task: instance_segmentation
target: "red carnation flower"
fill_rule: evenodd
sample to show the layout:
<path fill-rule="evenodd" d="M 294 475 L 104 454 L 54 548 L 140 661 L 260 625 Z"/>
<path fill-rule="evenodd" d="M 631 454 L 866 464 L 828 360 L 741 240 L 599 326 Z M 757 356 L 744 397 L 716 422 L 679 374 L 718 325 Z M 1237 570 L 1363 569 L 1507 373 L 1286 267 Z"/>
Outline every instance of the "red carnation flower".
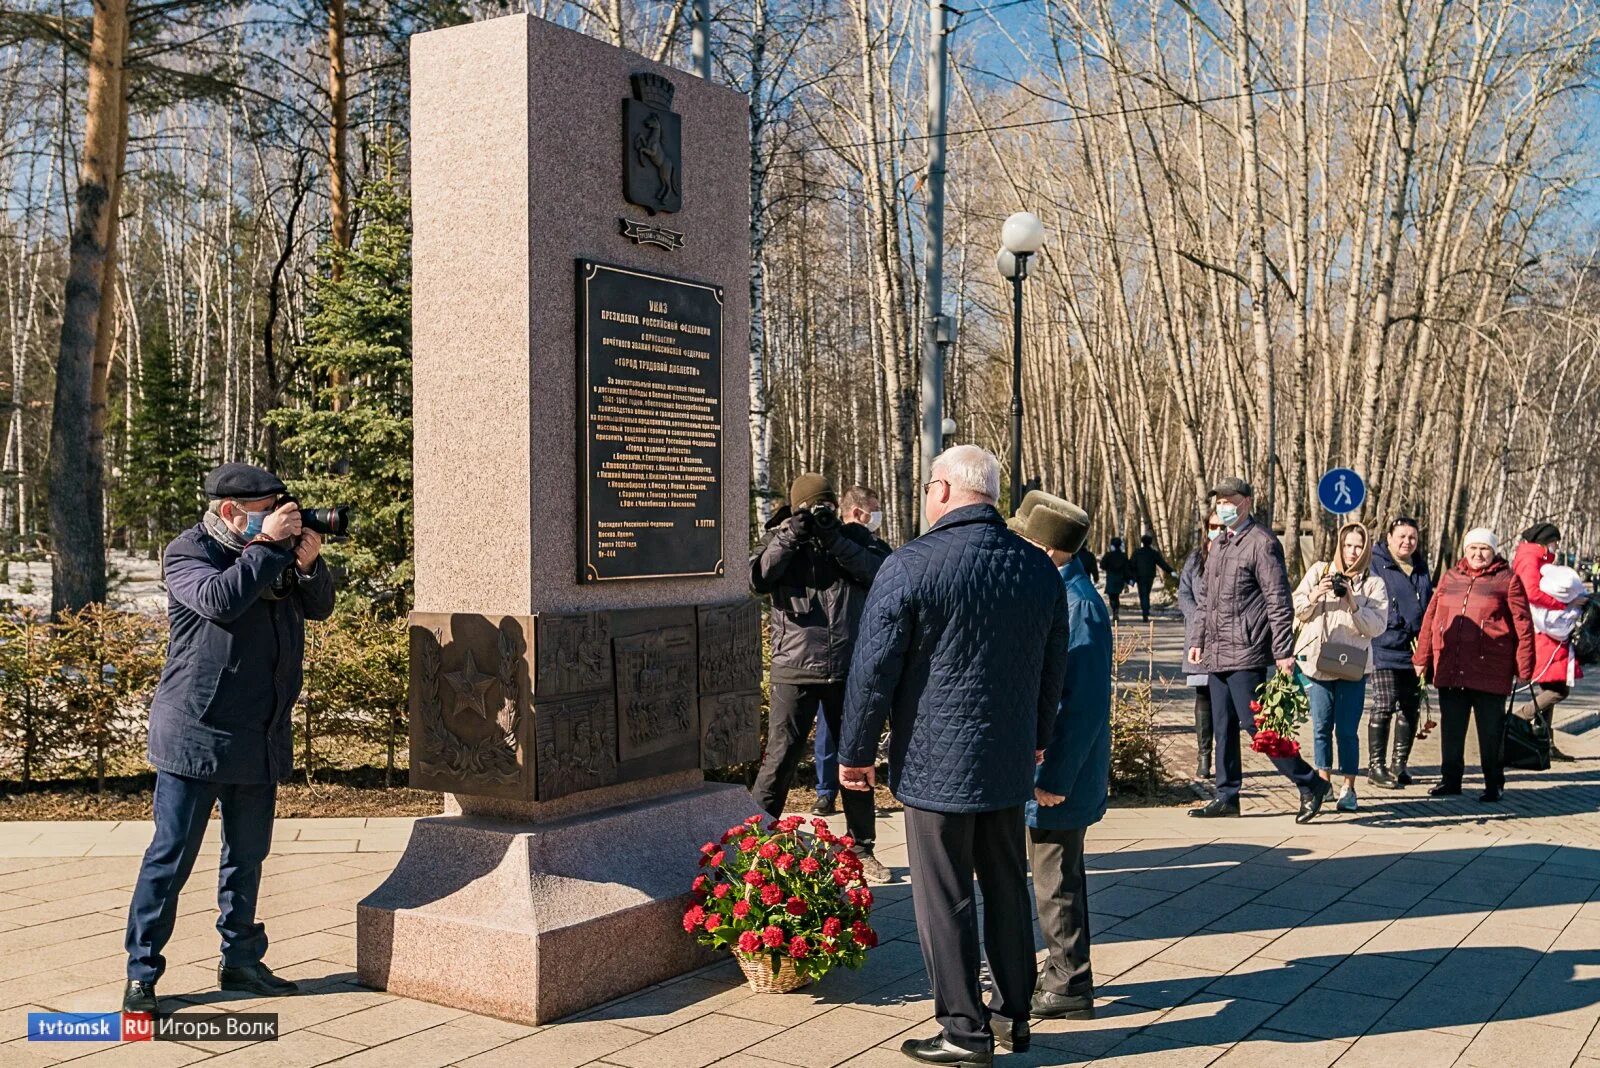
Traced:
<path fill-rule="evenodd" d="M 784 941 L 784 933 L 780 927 L 769 925 L 762 931 L 762 939 L 765 945 L 769 948 L 777 948 L 783 945 Z"/>
<path fill-rule="evenodd" d="M 762 904 L 769 906 L 774 906 L 780 904 L 784 899 L 784 895 L 782 889 L 775 884 L 769 883 L 763 887 L 761 896 Z"/>
<path fill-rule="evenodd" d="M 717 848 L 715 844 L 708 841 L 701 847 L 700 852 L 708 857 L 715 852 Z"/>
<path fill-rule="evenodd" d="M 841 887 L 845 887 L 851 882 L 853 877 L 849 872 L 842 868 L 836 868 L 833 873 L 833 879 L 836 884 Z"/>
<path fill-rule="evenodd" d="M 711 866 L 719 866 L 725 861 L 725 855 L 724 851 L 719 850 L 708 859 Z"/>
<path fill-rule="evenodd" d="M 862 921 L 856 921 L 852 924 L 851 933 L 855 941 L 869 948 L 877 946 L 877 936 L 871 927 Z"/>
<path fill-rule="evenodd" d="M 783 853 L 773 862 L 779 870 L 787 872 L 794 865 L 795 859 L 794 855 L 789 853 Z"/>
<path fill-rule="evenodd" d="M 777 857 L 781 851 L 779 847 L 776 843 L 770 841 L 760 845 L 759 854 L 763 859 L 771 860 Z"/>
<path fill-rule="evenodd" d="M 819 831 L 826 830 L 830 827 L 826 819 L 820 818 L 814 818 L 811 822 L 813 829 Z"/>
<path fill-rule="evenodd" d="M 818 831 L 816 835 L 819 841 L 830 844 L 836 842 L 837 838 L 829 831 L 824 829 Z"/>
<path fill-rule="evenodd" d="M 752 869 L 744 873 L 743 877 L 745 882 L 752 886 L 758 887 L 764 884 L 765 880 L 764 874 L 757 869 Z"/>
<path fill-rule="evenodd" d="M 759 839 L 752 835 L 740 839 L 739 847 L 742 851 L 747 853 L 755 851 L 759 844 Z"/>
<path fill-rule="evenodd" d="M 1249 703 L 1249 707 L 1252 713 L 1259 713 L 1262 709 L 1263 706 L 1259 700 L 1253 700 Z"/>
<path fill-rule="evenodd" d="M 790 915 L 797 916 L 803 916 L 807 912 L 808 907 L 805 901 L 797 896 L 791 896 L 787 901 L 785 906 L 786 910 Z"/>
<path fill-rule="evenodd" d="M 743 919 L 748 915 L 751 909 L 750 903 L 746 900 L 738 900 L 733 907 L 733 914 L 736 918 Z"/>
<path fill-rule="evenodd" d="M 702 906 L 696 904 L 685 912 L 683 918 L 684 929 L 689 932 L 693 932 L 703 923 L 706 913 Z"/>
<path fill-rule="evenodd" d="M 854 838 L 847 834 L 838 838 L 838 842 L 843 848 L 847 850 L 853 847 L 855 843 Z"/>
<path fill-rule="evenodd" d="M 855 870 L 861 868 L 861 863 L 857 854 L 851 850 L 847 849 L 840 852 L 837 856 L 837 862 L 844 867 L 848 869 Z"/>
<path fill-rule="evenodd" d="M 796 936 L 789 942 L 788 951 L 791 958 L 798 959 L 803 958 L 809 954 L 809 946 L 806 940 L 803 936 Z"/>
<path fill-rule="evenodd" d="M 800 864 L 800 869 L 804 874 L 813 875 L 819 872 L 820 868 L 820 864 L 815 857 L 808 856 L 801 859 Z"/>
<path fill-rule="evenodd" d="M 696 891 L 703 891 L 709 883 L 709 877 L 702 873 L 695 878 L 692 885 L 692 889 Z"/>
<path fill-rule="evenodd" d="M 746 818 L 744 822 L 746 825 L 753 826 L 759 825 L 763 819 L 763 815 L 757 814 Z"/>
<path fill-rule="evenodd" d="M 754 954 L 761 948 L 761 937 L 756 931 L 745 931 L 740 936 L 738 944 L 740 951 L 746 954 Z"/>
<path fill-rule="evenodd" d="M 826 918 L 822 927 L 822 932 L 825 937 L 834 938 L 838 936 L 843 929 L 843 924 L 841 919 L 835 916 Z"/>
<path fill-rule="evenodd" d="M 722 917 L 718 914 L 713 912 L 706 915 L 704 922 L 704 929 L 709 932 L 716 930 L 722 923 Z"/>
<path fill-rule="evenodd" d="M 731 889 L 730 884 L 724 883 L 718 883 L 713 890 L 714 896 L 719 900 L 725 898 Z"/>

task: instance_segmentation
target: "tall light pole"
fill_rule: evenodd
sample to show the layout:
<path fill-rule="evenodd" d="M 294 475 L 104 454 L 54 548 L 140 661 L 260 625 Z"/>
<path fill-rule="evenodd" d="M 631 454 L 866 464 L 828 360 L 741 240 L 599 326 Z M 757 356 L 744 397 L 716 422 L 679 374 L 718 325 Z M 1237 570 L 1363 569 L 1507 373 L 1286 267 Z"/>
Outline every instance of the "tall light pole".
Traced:
<path fill-rule="evenodd" d="M 709 0 L 691 0 L 691 58 L 694 71 L 696 75 L 707 81 L 711 80 L 711 57 L 709 41 L 710 24 L 709 7 Z"/>
<path fill-rule="evenodd" d="M 1042 223 L 1036 215 L 1026 212 L 1017 212 L 1008 217 L 1002 227 L 1001 238 L 1002 247 L 996 258 L 996 265 L 1000 274 L 1011 281 L 1013 292 L 1013 367 L 1012 372 L 1010 510 L 1014 512 L 1020 503 L 1022 491 L 1022 426 L 1023 406 L 1021 380 L 1023 285 L 1027 272 L 1027 261 L 1044 243 L 1046 234 Z"/>
<path fill-rule="evenodd" d="M 929 154 L 926 180 L 925 323 L 920 387 L 921 397 L 920 455 L 922 479 L 930 478 L 933 461 L 941 450 L 944 384 L 944 352 L 941 337 L 948 339 L 949 321 L 942 309 L 945 162 L 947 91 L 948 8 L 944 0 L 929 0 L 930 30 L 927 58 L 927 123 Z"/>

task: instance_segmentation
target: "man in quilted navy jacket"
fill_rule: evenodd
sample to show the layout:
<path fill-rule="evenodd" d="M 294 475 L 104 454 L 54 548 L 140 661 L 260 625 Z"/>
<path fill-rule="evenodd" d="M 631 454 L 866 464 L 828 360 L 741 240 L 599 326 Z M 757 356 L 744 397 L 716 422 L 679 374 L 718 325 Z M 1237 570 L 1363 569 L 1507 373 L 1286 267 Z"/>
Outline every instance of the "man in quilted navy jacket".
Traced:
<path fill-rule="evenodd" d="M 1052 732 L 1064 681 L 1068 631 L 1064 584 L 1047 556 L 1008 530 L 997 509 L 1000 464 L 990 453 L 969 444 L 948 450 L 937 459 L 922 494 L 930 531 L 892 554 L 883 565 L 869 594 L 849 675 L 839 755 L 842 788 L 871 790 L 878 736 L 886 719 L 891 726 L 890 786 L 905 808 L 915 918 L 942 1034 L 902 1044 L 903 1053 L 926 1064 L 989 1065 L 996 1034 L 989 1017 L 999 1018 L 1001 1043 L 1024 1050 L 1036 972 L 1025 854 L 1024 806 L 1033 798 L 1034 770 Z M 985 902 L 984 944 L 996 991 L 993 1006 L 981 1004 L 974 873 Z"/>

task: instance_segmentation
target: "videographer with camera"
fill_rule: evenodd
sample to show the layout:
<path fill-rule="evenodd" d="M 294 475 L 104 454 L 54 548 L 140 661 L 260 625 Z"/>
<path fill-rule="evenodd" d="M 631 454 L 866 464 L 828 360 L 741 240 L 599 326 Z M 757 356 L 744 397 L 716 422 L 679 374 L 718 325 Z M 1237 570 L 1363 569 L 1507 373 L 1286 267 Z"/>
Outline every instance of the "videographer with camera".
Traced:
<path fill-rule="evenodd" d="M 277 783 L 292 773 L 291 712 L 301 690 L 305 621 L 328 619 L 334 607 L 334 581 L 319 556 L 323 539 L 313 525 L 342 534 L 345 512 L 303 512 L 274 474 L 254 466 L 230 462 L 209 473 L 203 486 L 210 503 L 200 523 L 179 535 L 166 548 L 163 559 L 170 627 L 166 661 L 151 706 L 148 749 L 157 773 L 153 804 L 154 838 L 145 853 L 130 907 L 126 938 L 128 960 L 123 1012 L 157 1012 L 156 986 L 166 966 L 162 951 L 172 935 L 182 890 L 197 857 L 212 808 L 220 802 L 222 842 L 218 879 L 219 987 L 268 997 L 295 993 L 296 984 L 276 977 L 262 961 L 268 938 L 255 916 L 262 863 L 270 847 Z"/>
<path fill-rule="evenodd" d="M 837 738 L 843 709 L 845 683 L 868 591 L 891 548 L 862 524 L 841 522 L 837 495 L 826 476 L 802 473 L 790 486 L 788 501 L 767 524 L 767 536 L 751 560 L 751 588 L 771 600 L 771 704 L 766 752 L 752 793 L 773 818 L 781 815 L 810 731 L 820 712 Z M 890 873 L 874 858 L 875 802 L 871 792 L 843 791 L 843 805 L 849 836 L 854 837 L 866 876 L 873 882 L 886 882 Z"/>

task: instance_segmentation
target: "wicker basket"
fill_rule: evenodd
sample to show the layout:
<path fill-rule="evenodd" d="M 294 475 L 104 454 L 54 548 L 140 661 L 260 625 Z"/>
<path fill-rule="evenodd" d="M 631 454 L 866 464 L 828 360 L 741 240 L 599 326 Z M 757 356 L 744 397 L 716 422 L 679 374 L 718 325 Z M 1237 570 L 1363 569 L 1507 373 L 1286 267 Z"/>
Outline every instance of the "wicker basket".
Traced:
<path fill-rule="evenodd" d="M 809 984 L 811 979 L 798 973 L 791 958 L 787 956 L 780 957 L 780 968 L 776 973 L 772 970 L 770 957 L 766 954 L 748 955 L 735 950 L 733 954 L 740 966 L 752 990 L 757 993 L 786 993 L 795 991 Z"/>

